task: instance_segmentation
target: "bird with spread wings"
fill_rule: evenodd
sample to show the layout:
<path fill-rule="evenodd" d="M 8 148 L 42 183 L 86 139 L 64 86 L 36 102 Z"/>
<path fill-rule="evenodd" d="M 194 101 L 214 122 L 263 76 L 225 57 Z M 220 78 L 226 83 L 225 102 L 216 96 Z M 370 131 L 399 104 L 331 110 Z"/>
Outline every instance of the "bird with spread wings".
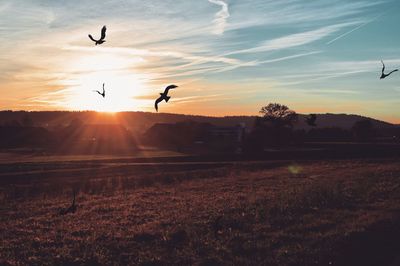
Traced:
<path fill-rule="evenodd" d="M 398 71 L 398 69 L 393 70 L 387 74 L 384 73 L 385 69 L 385 65 L 383 61 L 381 60 L 382 65 L 383 65 L 382 69 L 382 73 L 381 74 L 380 79 L 383 79 L 387 77 L 393 73 L 394 72 Z"/>
<path fill-rule="evenodd" d="M 170 89 L 173 89 L 179 87 L 175 85 L 170 85 L 166 87 L 163 93 L 160 93 L 160 96 L 157 100 L 156 98 L 155 104 L 155 108 L 158 113 L 158 105 L 161 101 L 165 100 L 165 102 L 168 102 L 170 98 L 170 96 L 168 96 L 168 93 Z"/>
<path fill-rule="evenodd" d="M 105 83 L 103 83 L 103 92 L 101 92 L 97 90 L 92 90 L 95 92 L 96 92 L 104 98 L 105 98 L 105 87 L 104 89 Z"/>
<path fill-rule="evenodd" d="M 95 40 L 90 33 L 88 36 L 93 42 L 95 42 L 95 45 L 99 45 L 105 42 L 106 32 L 107 29 L 106 26 L 103 26 L 102 30 L 101 31 L 101 38 L 99 40 Z"/>

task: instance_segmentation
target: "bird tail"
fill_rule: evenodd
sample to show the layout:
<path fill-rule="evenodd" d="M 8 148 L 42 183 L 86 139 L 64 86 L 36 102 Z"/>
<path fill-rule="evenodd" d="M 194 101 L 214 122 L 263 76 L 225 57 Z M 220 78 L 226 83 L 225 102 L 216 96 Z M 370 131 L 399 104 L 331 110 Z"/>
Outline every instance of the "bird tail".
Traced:
<path fill-rule="evenodd" d="M 165 99 L 166 102 L 168 102 L 171 97 L 170 96 L 166 96 Z"/>

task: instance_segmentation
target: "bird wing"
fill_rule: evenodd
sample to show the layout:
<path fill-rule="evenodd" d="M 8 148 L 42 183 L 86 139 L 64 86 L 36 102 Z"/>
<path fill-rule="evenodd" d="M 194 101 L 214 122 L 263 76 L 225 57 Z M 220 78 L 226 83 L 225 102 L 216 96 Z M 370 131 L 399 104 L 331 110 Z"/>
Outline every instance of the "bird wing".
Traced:
<path fill-rule="evenodd" d="M 398 69 L 396 69 L 388 73 L 388 75 L 392 74 L 394 72 L 398 71 Z"/>
<path fill-rule="evenodd" d="M 384 73 L 385 67 L 385 65 L 383 61 L 381 59 L 382 66 L 383 64 L 382 73 Z"/>
<path fill-rule="evenodd" d="M 105 94 L 105 88 L 104 87 L 105 83 L 103 83 L 103 94 Z"/>
<path fill-rule="evenodd" d="M 106 26 L 103 26 L 102 30 L 101 31 L 101 40 L 104 40 L 106 36 Z"/>
<path fill-rule="evenodd" d="M 172 89 L 179 87 L 175 85 L 170 85 L 166 87 L 164 93 L 165 94 L 167 95 L 169 90 Z"/>
<path fill-rule="evenodd" d="M 160 98 L 156 99 L 155 104 L 155 108 L 158 113 L 158 103 L 159 103 L 164 99 L 162 97 L 158 97 Z"/>
<path fill-rule="evenodd" d="M 97 90 L 93 90 L 93 92 L 96 92 L 101 95 L 101 93 Z"/>
<path fill-rule="evenodd" d="M 91 36 L 93 35 L 88 34 L 88 36 L 92 41 L 96 42 L 96 40 Z"/>

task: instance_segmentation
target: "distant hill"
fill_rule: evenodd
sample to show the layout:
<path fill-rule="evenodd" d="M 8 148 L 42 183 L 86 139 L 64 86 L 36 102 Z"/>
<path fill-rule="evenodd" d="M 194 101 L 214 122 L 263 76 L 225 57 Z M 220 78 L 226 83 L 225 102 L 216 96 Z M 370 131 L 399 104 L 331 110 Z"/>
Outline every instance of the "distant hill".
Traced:
<path fill-rule="evenodd" d="M 79 120 L 85 124 L 121 124 L 133 132 L 139 133 L 143 133 L 156 123 L 173 123 L 190 120 L 195 122 L 210 123 L 217 126 L 233 126 L 243 122 L 248 129 L 252 128 L 255 120 L 256 116 L 235 116 L 215 117 L 162 113 L 136 112 L 123 112 L 113 115 L 88 111 L 78 112 L 56 111 L 31 112 L 19 111 L 0 111 L 0 125 L 20 123 L 22 124 L 26 121 L 31 121 L 35 126 L 39 126 L 51 129 L 55 129 L 68 126 L 72 122 Z M 396 126 L 392 124 L 374 119 L 357 115 L 339 114 L 328 114 L 317 114 L 317 119 L 316 123 L 319 128 L 324 127 L 339 127 L 345 129 L 350 129 L 358 120 L 370 119 L 374 126 L 379 129 L 386 129 Z M 295 127 L 298 129 L 309 129 L 304 120 L 307 115 L 299 115 L 299 119 Z"/>
<path fill-rule="evenodd" d="M 121 124 L 133 132 L 143 133 L 152 126 L 157 123 L 174 123 L 191 120 L 191 121 L 209 123 L 219 126 L 228 126 L 235 125 L 239 123 L 245 123 L 247 127 L 252 127 L 256 116 L 239 116 L 217 117 L 209 117 L 205 116 L 189 115 L 162 113 L 136 112 L 122 112 L 112 115 L 105 113 L 99 113 L 91 111 L 74 112 L 60 111 L 43 111 L 39 112 L 13 111 L 0 111 L 0 125 L 7 124 L 12 124 L 21 123 L 28 116 L 35 126 L 39 126 L 52 129 L 53 128 L 65 127 L 78 120 L 86 124 Z"/>
<path fill-rule="evenodd" d="M 357 115 L 349 114 L 335 114 L 327 113 L 325 114 L 317 114 L 317 119 L 316 123 L 318 127 L 338 127 L 344 129 L 351 129 L 355 122 L 362 120 L 370 120 L 375 128 L 380 129 L 385 129 L 393 127 L 394 125 L 390 123 L 383 121 L 378 120 L 371 118 Z M 305 118 L 308 115 L 300 115 L 298 122 L 295 127 L 302 129 L 306 129 L 310 128 L 305 122 Z"/>

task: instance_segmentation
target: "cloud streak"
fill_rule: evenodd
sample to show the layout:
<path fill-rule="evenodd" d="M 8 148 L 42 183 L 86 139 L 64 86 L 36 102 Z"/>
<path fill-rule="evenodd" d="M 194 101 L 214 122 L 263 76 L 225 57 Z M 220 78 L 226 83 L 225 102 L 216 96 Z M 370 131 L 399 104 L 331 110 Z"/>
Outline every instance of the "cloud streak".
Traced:
<path fill-rule="evenodd" d="M 213 31 L 214 34 L 218 35 L 222 35 L 224 32 L 227 24 L 227 20 L 230 16 L 228 4 L 225 2 L 221 0 L 207 0 L 211 3 L 221 6 L 221 10 L 216 13 L 214 21 L 215 27 Z"/>
<path fill-rule="evenodd" d="M 344 37 L 358 30 L 375 21 L 385 14 L 385 13 L 382 14 L 370 20 L 365 22 L 354 28 L 349 31 L 346 32 L 333 39 L 326 43 L 327 45 L 331 44 Z"/>
<path fill-rule="evenodd" d="M 105 47 L 100 50 L 94 51 L 97 53 L 107 53 L 124 54 L 134 56 L 162 57 L 166 57 L 177 58 L 185 60 L 192 62 L 204 63 L 209 62 L 219 62 L 229 64 L 235 64 L 241 61 L 236 59 L 226 57 L 218 56 L 205 56 L 195 55 L 183 52 L 163 50 L 158 50 L 158 51 L 146 49 L 141 49 L 121 47 Z M 93 47 L 77 46 L 66 46 L 62 49 L 66 50 L 77 51 L 94 52 Z"/>
<path fill-rule="evenodd" d="M 314 30 L 297 33 L 288 35 L 270 40 L 264 41 L 261 45 L 251 48 L 238 50 L 224 54 L 224 56 L 237 54 L 241 54 L 263 52 L 272 51 L 276 50 L 285 49 L 301 46 L 320 40 L 338 31 L 342 28 L 355 24 L 355 22 L 350 22 L 348 23 L 343 23 L 324 27 Z"/>
<path fill-rule="evenodd" d="M 261 65 L 266 64 L 284 61 L 298 58 L 312 55 L 322 53 L 322 51 L 312 51 L 310 52 L 297 54 L 271 59 L 259 61 L 256 61 L 246 62 L 230 66 L 228 66 L 222 69 L 216 71 L 217 73 L 229 71 L 242 67 L 246 67 L 257 66 Z"/>

